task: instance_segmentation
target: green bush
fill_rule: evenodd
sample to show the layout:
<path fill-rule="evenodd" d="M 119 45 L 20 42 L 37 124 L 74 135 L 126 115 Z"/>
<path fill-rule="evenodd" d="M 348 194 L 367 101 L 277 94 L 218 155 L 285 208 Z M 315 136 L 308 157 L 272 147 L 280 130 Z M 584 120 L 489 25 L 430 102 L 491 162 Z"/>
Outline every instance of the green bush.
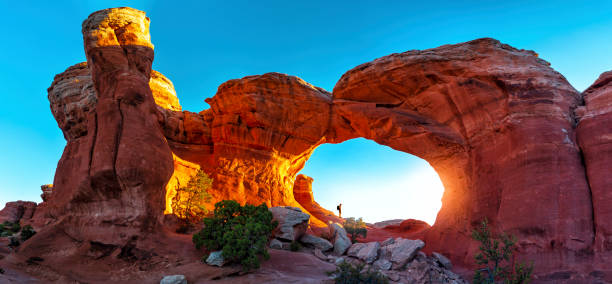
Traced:
<path fill-rule="evenodd" d="M 356 238 L 359 234 L 360 235 L 364 238 L 368 237 L 367 236 L 367 232 L 366 225 L 362 218 L 356 219 L 352 217 L 349 218 L 345 219 L 344 228 L 349 235 L 350 233 L 352 243 L 356 243 Z"/>
<path fill-rule="evenodd" d="M 9 238 L 9 242 L 8 246 L 12 248 L 16 248 L 17 247 L 21 244 L 17 237 L 16 237 L 13 236 Z"/>
<path fill-rule="evenodd" d="M 290 246 L 290 250 L 294 252 L 295 252 L 299 251 L 302 247 L 300 243 L 299 242 L 294 240 L 291 244 Z"/>
<path fill-rule="evenodd" d="M 354 265 L 350 264 L 345 261 L 337 266 L 336 270 L 328 273 L 331 277 L 333 274 L 335 283 L 340 284 L 357 284 L 361 283 L 374 284 L 384 284 L 389 283 L 386 276 L 376 271 L 372 271 L 369 269 L 363 273 L 364 264 Z"/>
<path fill-rule="evenodd" d="M 25 241 L 32 237 L 36 233 L 30 225 L 25 225 L 21 230 L 21 240 L 24 241 Z"/>
<path fill-rule="evenodd" d="M 18 222 L 14 223 L 7 221 L 3 222 L 5 223 L 0 224 L 0 237 L 8 237 L 19 232 L 21 229 L 20 225 Z"/>
<path fill-rule="evenodd" d="M 495 283 L 516 284 L 526 284 L 530 282 L 533 269 L 533 264 L 527 265 L 523 263 L 519 263 L 515 268 L 507 264 L 513 256 L 516 240 L 515 236 L 510 236 L 503 232 L 498 238 L 494 237 L 489 228 L 487 220 L 483 219 L 480 228 L 472 231 L 472 238 L 480 242 L 479 248 L 480 252 L 475 256 L 476 262 L 479 266 L 485 266 L 476 270 L 473 281 L 474 284 L 491 284 Z"/>
<path fill-rule="evenodd" d="M 182 223 L 178 231 L 179 232 L 186 232 L 195 224 L 199 223 L 208 212 L 204 204 L 211 202 L 211 196 L 208 191 L 212 185 L 213 181 L 206 173 L 199 169 L 196 174 L 188 181 L 187 185 L 183 186 L 177 185 L 176 194 L 172 200 L 171 206 L 174 213 Z"/>
<path fill-rule="evenodd" d="M 214 216 L 203 219 L 204 225 L 201 231 L 193 235 L 193 241 L 197 249 L 204 247 L 210 251 L 222 250 L 222 255 L 225 260 L 229 262 L 241 264 L 244 271 L 259 268 L 260 264 L 259 256 L 261 256 L 265 259 L 269 258 L 266 246 L 271 235 L 277 224 L 273 219 L 272 213 L 268 211 L 267 205 L 263 204 L 257 206 L 249 205 L 241 206 L 235 201 L 229 200 L 225 200 L 215 204 Z"/>

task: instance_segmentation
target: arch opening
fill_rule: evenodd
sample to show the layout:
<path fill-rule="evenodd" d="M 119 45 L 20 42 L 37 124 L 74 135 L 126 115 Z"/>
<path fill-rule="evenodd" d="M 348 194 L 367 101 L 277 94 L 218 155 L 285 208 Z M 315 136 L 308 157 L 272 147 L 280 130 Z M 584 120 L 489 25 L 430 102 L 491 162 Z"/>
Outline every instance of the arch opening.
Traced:
<path fill-rule="evenodd" d="M 324 144 L 317 147 L 300 173 L 312 178 L 312 191 L 316 202 L 324 208 L 337 213 L 336 206 L 342 202 L 342 217 L 362 217 L 365 222 L 373 224 L 379 222 L 394 220 L 416 219 L 433 225 L 442 204 L 442 198 L 444 187 L 437 173 L 428 162 L 418 157 L 405 152 L 395 150 L 391 148 L 363 138 L 356 138 L 337 144 Z"/>

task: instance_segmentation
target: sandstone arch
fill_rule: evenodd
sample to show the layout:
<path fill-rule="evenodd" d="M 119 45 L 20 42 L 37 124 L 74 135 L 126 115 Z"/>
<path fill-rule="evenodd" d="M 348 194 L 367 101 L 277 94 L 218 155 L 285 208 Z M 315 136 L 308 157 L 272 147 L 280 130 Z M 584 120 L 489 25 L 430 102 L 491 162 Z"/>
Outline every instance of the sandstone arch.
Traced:
<path fill-rule="evenodd" d="M 363 137 L 427 160 L 438 173 L 445 187 L 442 208 L 436 222 L 426 235 L 427 248 L 445 253 L 459 263 L 470 263 L 474 244 L 469 242 L 469 232 L 472 226 L 486 216 L 497 229 L 519 234 L 522 254 L 538 261 L 539 273 L 569 269 L 567 263 L 580 264 L 582 271 L 594 270 L 593 242 L 597 235 L 599 249 L 604 251 L 609 229 L 608 223 L 593 224 L 595 219 L 607 216 L 605 188 L 610 183 L 599 174 L 606 160 L 596 156 L 597 149 L 606 149 L 605 137 L 595 141 L 583 133 L 579 142 L 588 154 L 585 166 L 576 140 L 576 123 L 585 134 L 606 123 L 595 107 L 583 111 L 587 124 L 574 114 L 575 109 L 584 104 L 582 95 L 534 52 L 516 49 L 492 39 L 483 39 L 426 50 L 393 54 L 356 67 L 343 75 L 331 93 L 311 85 L 296 77 L 272 73 L 228 81 L 220 86 L 216 95 L 207 100 L 211 107 L 199 113 L 181 111 L 178 101 L 166 82 L 155 86 L 149 82 L 152 92 L 142 89 L 148 77 L 153 50 L 133 47 L 149 36 L 120 37 L 128 53 L 107 53 L 119 58 L 131 56 L 132 64 L 105 59 L 104 52 L 91 38 L 95 25 L 84 29 L 87 50 L 100 58 L 97 66 L 78 65 L 57 76 L 49 91 L 53 112 L 68 141 L 56 174 L 54 194 L 62 198 L 52 198 L 48 203 L 56 218 L 69 215 L 68 208 L 85 208 L 92 198 L 105 205 L 108 222 L 125 226 L 133 217 L 159 219 L 164 209 L 158 200 L 143 200 L 150 205 L 132 210 L 127 206 L 135 196 L 114 196 L 102 185 L 81 186 L 91 175 L 80 169 L 91 153 L 96 154 L 91 141 L 96 125 L 91 118 L 102 111 L 101 102 L 113 82 L 100 74 L 109 69 L 125 67 L 137 77 L 138 89 L 146 96 L 146 107 L 134 114 L 146 127 L 134 127 L 140 133 L 154 137 L 160 170 L 144 169 L 157 178 L 145 191 L 154 199 L 171 187 L 173 180 L 188 178 L 189 172 L 201 167 L 216 179 L 212 195 L 217 199 L 234 199 L 243 202 L 301 206 L 294 196 L 294 180 L 313 150 L 322 143 L 339 143 L 352 138 Z M 91 16 L 115 18 L 139 28 L 148 18 L 127 8 L 120 13 L 96 13 Z M 95 212 L 81 210 L 79 215 L 66 221 L 78 224 L 97 224 Z M 103 231 L 87 235 L 77 234 L 70 237 L 105 243 L 110 239 Z M 125 150 L 143 146 L 142 140 L 134 139 L 119 145 Z M 596 90 L 610 82 L 603 79 L 591 92 L 593 98 L 601 98 L 607 92 Z M 122 173 L 143 169 L 142 165 L 125 163 Z M 139 235 L 147 226 L 132 227 L 128 226 L 128 234 Z M 79 85 L 92 73 L 96 87 Z M 174 173 L 171 178 L 167 163 L 174 156 Z M 585 174 L 586 169 L 598 187 L 590 187 Z M 152 96 L 158 104 L 157 110 L 149 106 Z M 61 95 L 75 90 L 81 97 Z M 113 209 L 121 209 L 124 215 L 113 216 Z M 154 116 L 160 124 L 151 124 Z M 41 209 L 39 217 L 49 213 Z"/>

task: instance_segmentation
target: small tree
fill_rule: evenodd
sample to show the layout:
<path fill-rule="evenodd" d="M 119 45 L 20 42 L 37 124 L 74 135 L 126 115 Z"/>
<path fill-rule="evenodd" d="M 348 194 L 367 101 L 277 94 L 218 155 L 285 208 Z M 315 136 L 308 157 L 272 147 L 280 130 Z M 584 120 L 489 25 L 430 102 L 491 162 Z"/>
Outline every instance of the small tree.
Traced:
<path fill-rule="evenodd" d="M 22 227 L 20 236 L 22 241 L 25 241 L 32 237 L 32 236 L 36 234 L 36 233 L 33 228 L 29 225 L 25 225 L 27 226 Z"/>
<path fill-rule="evenodd" d="M 172 200 L 172 208 L 173 212 L 183 223 L 183 229 L 187 229 L 202 220 L 202 219 L 208 212 L 204 204 L 211 202 L 211 196 L 208 191 L 212 185 L 213 181 L 204 171 L 198 170 L 195 175 L 191 177 L 186 186 L 177 185 L 176 194 Z"/>
<path fill-rule="evenodd" d="M 516 242 L 516 237 L 504 233 L 500 234 L 499 238 L 495 238 L 488 227 L 488 223 L 485 218 L 481 224 L 480 228 L 472 231 L 472 238 L 480 242 L 479 252 L 475 257 L 477 264 L 484 267 L 476 270 L 473 281 L 474 284 L 486 283 L 487 284 L 499 283 L 512 284 L 524 284 L 529 283 L 533 269 L 533 264 L 528 265 L 521 263 L 514 267 L 514 265 L 502 265 L 508 263 L 513 255 Z M 495 282 L 499 280 L 504 282 Z"/>
<path fill-rule="evenodd" d="M 193 235 L 193 241 L 197 249 L 204 247 L 210 251 L 222 250 L 222 256 L 226 261 L 241 264 L 244 271 L 259 268 L 260 262 L 258 257 L 262 256 L 264 259 L 268 259 L 269 255 L 267 251 L 267 243 L 273 231 L 277 226 L 277 222 L 273 220 L 273 216 L 264 203 L 258 206 L 249 205 L 241 206 L 236 201 L 230 200 L 225 200 L 215 204 L 215 208 L 213 216 L 204 219 L 204 226 L 202 230 Z"/>
<path fill-rule="evenodd" d="M 362 218 L 356 219 L 353 217 L 352 217 L 345 219 L 344 226 L 344 227 L 348 234 L 350 234 L 352 243 L 355 243 L 356 241 L 357 236 L 360 235 L 364 238 L 368 237 L 367 236 L 367 232 L 366 225 Z"/>

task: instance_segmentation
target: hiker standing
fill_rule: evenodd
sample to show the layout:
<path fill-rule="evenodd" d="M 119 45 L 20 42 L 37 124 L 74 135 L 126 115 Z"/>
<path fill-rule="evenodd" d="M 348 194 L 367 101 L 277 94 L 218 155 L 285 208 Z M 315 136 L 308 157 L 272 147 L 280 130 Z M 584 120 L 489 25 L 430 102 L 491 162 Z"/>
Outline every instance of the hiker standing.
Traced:
<path fill-rule="evenodd" d="M 337 207 L 337 209 L 339 213 L 339 217 L 341 218 L 341 212 L 342 204 L 340 203 Z"/>

